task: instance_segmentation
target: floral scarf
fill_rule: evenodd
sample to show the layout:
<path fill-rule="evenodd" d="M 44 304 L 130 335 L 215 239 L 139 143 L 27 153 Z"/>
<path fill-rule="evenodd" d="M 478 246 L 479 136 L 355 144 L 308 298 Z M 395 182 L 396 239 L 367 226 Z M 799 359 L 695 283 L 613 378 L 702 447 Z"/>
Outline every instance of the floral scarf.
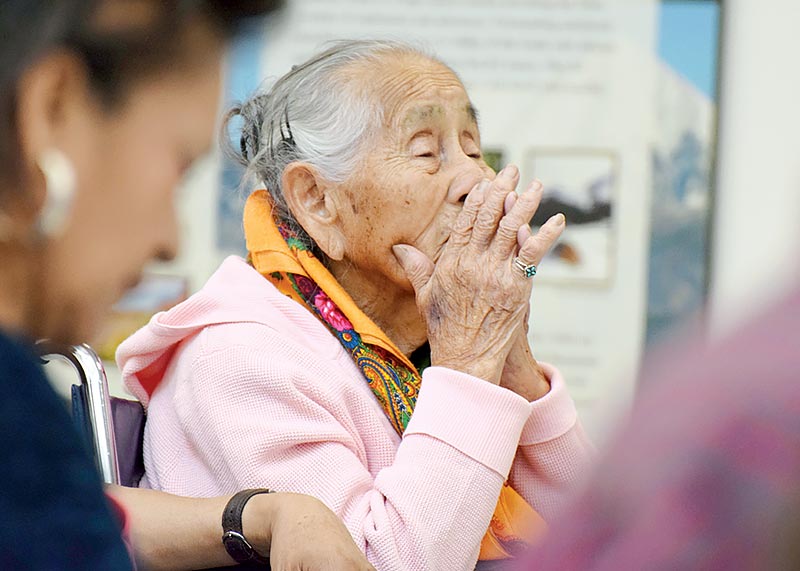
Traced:
<path fill-rule="evenodd" d="M 244 229 L 250 260 L 254 267 L 280 291 L 306 307 L 319 318 L 350 354 L 397 432 L 402 435 L 411 417 L 422 381 L 420 372 L 371 319 L 363 313 L 335 279 L 283 220 L 275 218 L 269 193 L 265 190 L 257 190 L 248 198 L 244 215 Z M 518 493 L 506 484 L 502 489 L 489 529 L 481 542 L 479 560 L 494 560 L 508 558 L 544 529 L 544 521 Z"/>

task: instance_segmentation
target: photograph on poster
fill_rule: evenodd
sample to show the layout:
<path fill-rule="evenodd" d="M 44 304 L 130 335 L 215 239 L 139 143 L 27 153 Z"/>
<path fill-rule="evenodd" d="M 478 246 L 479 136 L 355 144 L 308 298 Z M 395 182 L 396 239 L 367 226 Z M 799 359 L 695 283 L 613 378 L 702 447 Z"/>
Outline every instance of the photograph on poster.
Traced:
<path fill-rule="evenodd" d="M 484 148 L 482 151 L 483 158 L 487 165 L 496 172 L 500 172 L 506 163 L 505 158 L 505 153 L 502 149 L 496 148 Z"/>
<path fill-rule="evenodd" d="M 548 149 L 532 149 L 527 154 L 526 171 L 543 182 L 545 188 L 543 199 L 531 225 L 534 231 L 549 218 L 560 212 L 566 216 L 567 227 L 559 243 L 545 259 L 547 271 L 542 273 L 542 281 L 566 282 L 577 285 L 605 286 L 611 283 L 614 273 L 615 229 L 614 218 L 614 201 L 618 161 L 614 152 L 571 149 L 558 150 Z"/>

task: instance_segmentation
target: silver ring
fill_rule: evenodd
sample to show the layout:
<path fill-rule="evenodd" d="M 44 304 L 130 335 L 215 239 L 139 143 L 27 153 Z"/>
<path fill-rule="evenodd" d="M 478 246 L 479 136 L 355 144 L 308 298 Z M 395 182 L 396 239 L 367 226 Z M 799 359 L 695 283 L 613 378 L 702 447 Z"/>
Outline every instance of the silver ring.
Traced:
<path fill-rule="evenodd" d="M 532 278 L 536 275 L 537 271 L 537 266 L 533 264 L 527 265 L 518 257 L 515 257 L 513 261 L 514 266 L 522 272 L 525 278 Z"/>

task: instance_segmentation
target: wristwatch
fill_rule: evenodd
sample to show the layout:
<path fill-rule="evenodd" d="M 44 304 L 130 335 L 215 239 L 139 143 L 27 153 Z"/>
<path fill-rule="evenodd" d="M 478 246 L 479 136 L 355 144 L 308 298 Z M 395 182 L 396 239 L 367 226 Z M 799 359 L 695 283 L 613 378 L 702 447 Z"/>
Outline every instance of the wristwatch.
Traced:
<path fill-rule="evenodd" d="M 269 564 L 269 558 L 259 555 L 245 537 L 242 528 L 242 513 L 247 502 L 254 496 L 260 494 L 273 493 L 268 489 L 248 489 L 236 493 L 228 502 L 223 512 L 222 521 L 223 534 L 222 542 L 227 552 L 236 562 L 241 564 L 253 562 L 264 564 Z"/>

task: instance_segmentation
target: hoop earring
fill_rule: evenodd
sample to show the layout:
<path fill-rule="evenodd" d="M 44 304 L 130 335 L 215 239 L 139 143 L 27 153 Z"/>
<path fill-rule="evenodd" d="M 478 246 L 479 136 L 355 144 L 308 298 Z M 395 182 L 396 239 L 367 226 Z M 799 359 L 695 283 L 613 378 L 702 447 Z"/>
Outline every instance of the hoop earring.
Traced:
<path fill-rule="evenodd" d="M 77 185 L 75 169 L 70 159 L 60 150 L 53 148 L 44 151 L 38 158 L 36 162 L 42 172 L 46 182 L 46 197 L 37 224 L 39 235 L 48 238 L 57 238 L 64 230 L 70 214 Z"/>

